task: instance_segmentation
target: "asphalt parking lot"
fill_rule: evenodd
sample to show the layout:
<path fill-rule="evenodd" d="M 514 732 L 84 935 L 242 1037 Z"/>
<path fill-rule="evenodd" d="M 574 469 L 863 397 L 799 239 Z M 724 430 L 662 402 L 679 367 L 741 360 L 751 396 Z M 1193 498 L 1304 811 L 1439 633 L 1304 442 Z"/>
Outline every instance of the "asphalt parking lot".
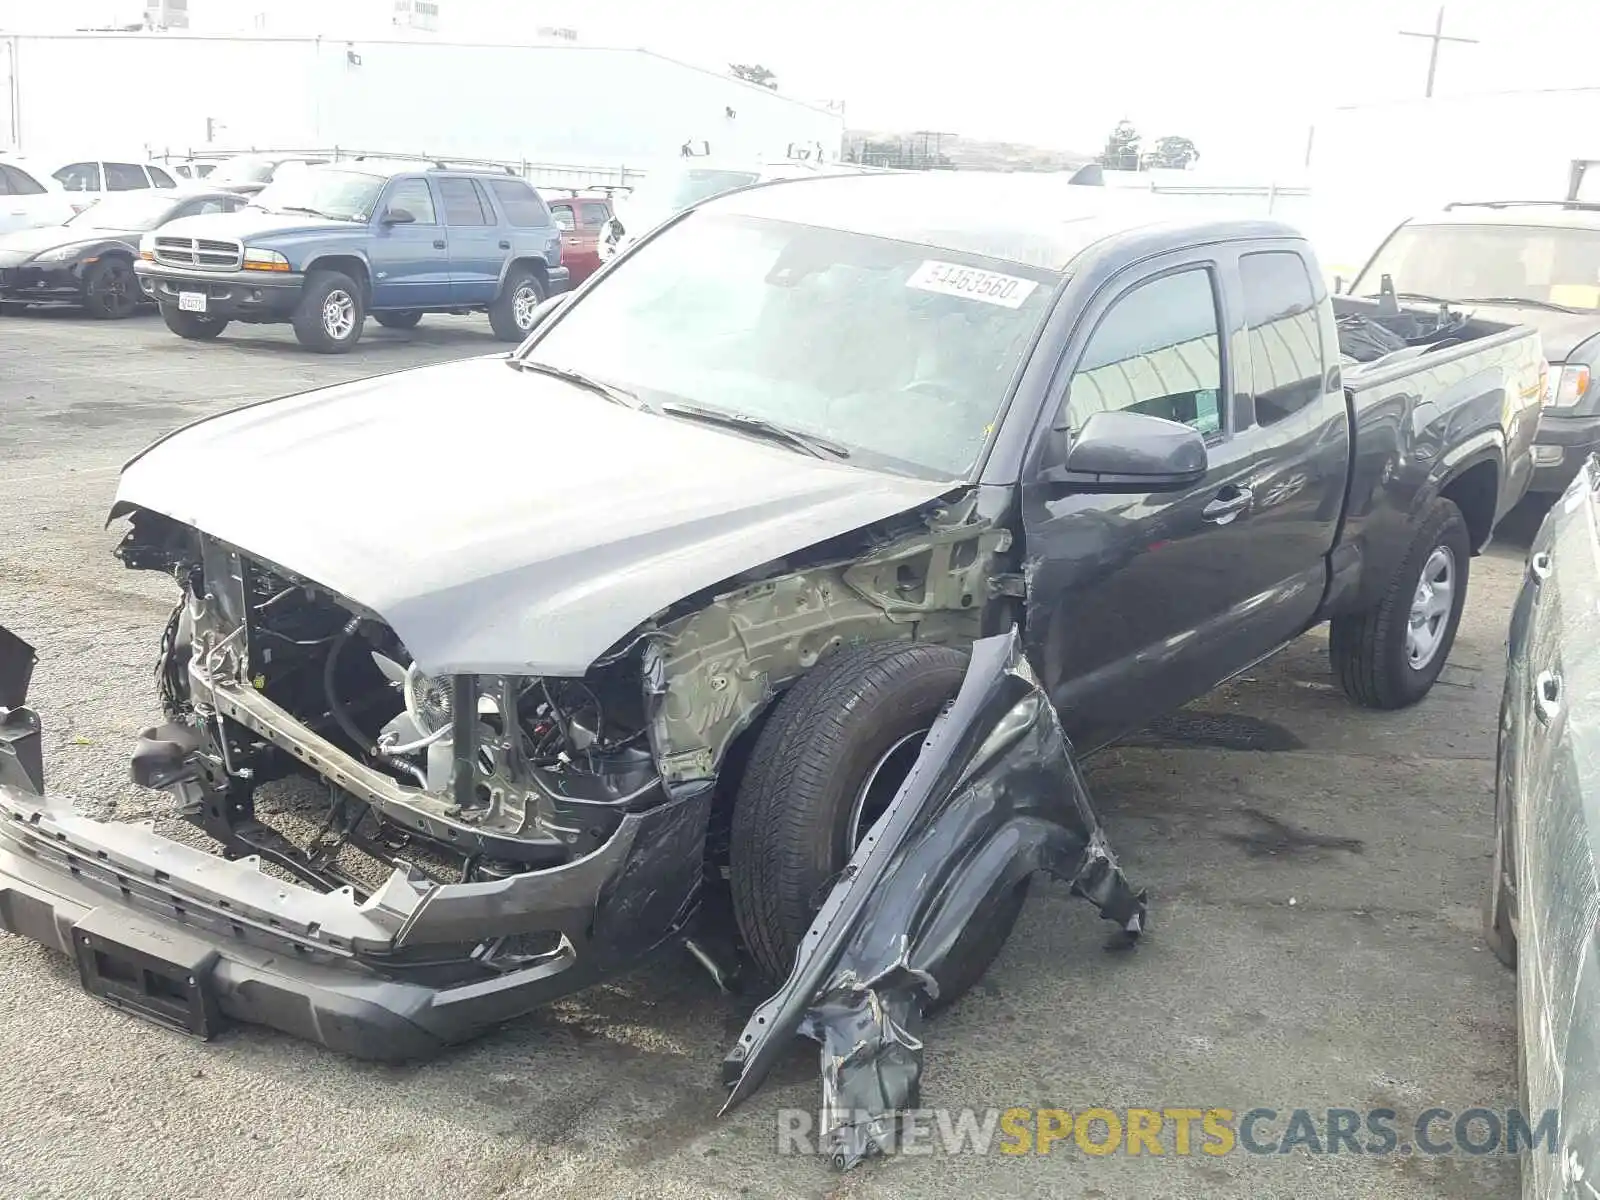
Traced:
<path fill-rule="evenodd" d="M 1094 912 L 1055 883 L 1036 884 L 1017 932 L 979 989 L 929 1028 L 923 1103 L 951 1107 L 1397 1109 L 1402 1132 L 1420 1110 L 1515 1104 L 1513 982 L 1479 940 L 1479 907 L 1488 871 L 1495 727 L 1507 620 L 1532 522 L 1519 512 L 1494 548 L 1473 564 L 1468 607 L 1449 667 L 1425 704 L 1397 715 L 1358 712 L 1332 687 L 1321 633 L 1090 765 L 1098 807 L 1131 878 L 1151 889 L 1153 931 L 1134 954 L 1106 954 Z M 721 1055 L 756 998 L 725 998 L 687 955 L 669 957 L 431 1063 L 397 1068 L 356 1063 L 272 1033 L 242 1029 L 203 1045 L 121 1016 L 80 992 L 69 963 L 24 940 L 0 936 L 0 1196 L 153 1198 L 244 1193 L 262 1197 L 883 1196 L 1505 1197 L 1516 1191 L 1517 1163 L 1500 1155 L 1191 1154 L 1091 1157 L 1064 1140 L 1048 1155 L 902 1157 L 838 1175 L 817 1159 L 775 1154 L 778 1109 L 815 1109 L 820 1092 L 809 1042 L 748 1106 L 719 1119 Z M 429 318 L 411 334 L 370 327 L 353 355 L 306 354 L 283 328 L 230 329 L 217 344 L 184 343 L 149 316 L 114 325 L 50 314 L 0 317 L 0 620 L 40 650 L 32 700 L 44 717 L 49 784 L 134 816 L 160 807 L 126 780 L 132 736 L 159 716 L 149 671 L 172 593 L 161 578 L 122 569 L 104 522 L 121 461 L 176 424 L 254 399 L 429 362 L 499 351 L 482 318 Z M 195 487 L 288 488 L 240 461 L 193 464 Z M 420 482 L 434 477 L 422 436 L 395 471 Z M 530 479 L 553 447 L 528 447 Z"/>

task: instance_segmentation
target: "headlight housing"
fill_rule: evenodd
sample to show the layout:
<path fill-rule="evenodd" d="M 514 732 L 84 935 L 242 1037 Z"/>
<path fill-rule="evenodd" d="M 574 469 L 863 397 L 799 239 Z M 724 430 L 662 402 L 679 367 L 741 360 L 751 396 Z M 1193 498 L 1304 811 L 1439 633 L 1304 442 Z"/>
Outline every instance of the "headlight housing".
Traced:
<path fill-rule="evenodd" d="M 147 233 L 141 236 L 139 244 L 139 258 L 143 261 L 154 262 L 154 234 Z"/>
<path fill-rule="evenodd" d="M 279 252 L 264 248 L 246 247 L 243 256 L 243 269 L 267 271 L 286 272 L 290 271 L 290 265 L 286 257 Z"/>
<path fill-rule="evenodd" d="M 1545 408 L 1558 409 L 1573 407 L 1585 396 L 1591 383 L 1591 368 L 1584 364 L 1551 364 L 1547 380 L 1543 402 Z"/>
<path fill-rule="evenodd" d="M 30 261 L 42 263 L 60 263 L 69 261 L 82 253 L 85 248 L 86 243 L 77 243 L 52 248 L 34 255 Z"/>

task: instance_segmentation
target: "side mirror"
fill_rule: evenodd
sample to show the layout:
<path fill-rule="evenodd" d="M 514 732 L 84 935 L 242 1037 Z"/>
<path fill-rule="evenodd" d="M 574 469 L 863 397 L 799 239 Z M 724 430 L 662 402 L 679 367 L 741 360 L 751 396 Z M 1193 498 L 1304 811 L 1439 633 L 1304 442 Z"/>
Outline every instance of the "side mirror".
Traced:
<path fill-rule="evenodd" d="M 1064 490 L 1086 493 L 1155 493 L 1182 490 L 1202 481 L 1208 468 L 1208 457 L 1204 438 L 1198 431 L 1185 424 L 1131 411 L 1102 411 L 1088 418 L 1072 443 L 1063 463 L 1043 469 L 1042 480 Z"/>
<path fill-rule="evenodd" d="M 412 212 L 402 207 L 390 207 L 383 215 L 381 224 L 390 225 L 415 223 L 416 218 Z"/>

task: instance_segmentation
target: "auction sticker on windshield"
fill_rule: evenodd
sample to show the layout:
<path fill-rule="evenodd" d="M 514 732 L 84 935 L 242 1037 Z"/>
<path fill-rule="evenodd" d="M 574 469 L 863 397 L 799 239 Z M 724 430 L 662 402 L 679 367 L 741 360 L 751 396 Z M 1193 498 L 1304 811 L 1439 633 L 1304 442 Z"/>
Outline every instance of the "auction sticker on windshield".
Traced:
<path fill-rule="evenodd" d="M 927 260 L 907 279 L 906 287 L 971 299 L 1014 309 L 1019 308 L 1038 285 L 1032 280 L 936 260 Z"/>

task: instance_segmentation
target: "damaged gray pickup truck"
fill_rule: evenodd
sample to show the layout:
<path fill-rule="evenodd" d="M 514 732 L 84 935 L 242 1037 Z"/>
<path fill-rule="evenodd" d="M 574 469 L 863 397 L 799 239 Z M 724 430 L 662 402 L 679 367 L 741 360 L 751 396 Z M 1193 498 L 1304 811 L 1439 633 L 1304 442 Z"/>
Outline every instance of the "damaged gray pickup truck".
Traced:
<path fill-rule="evenodd" d="M 518 351 L 366 380 L 236 409 L 180 429 L 126 464 L 113 510 L 127 567 L 171 574 L 179 591 L 155 672 L 166 723 L 139 736 L 132 771 L 209 838 L 204 848 L 82 814 L 43 785 L 38 718 L 23 705 L 33 653 L 8 634 L 0 659 L 0 923 L 74 957 L 85 988 L 130 1012 L 205 1036 L 229 1021 L 262 1023 L 361 1057 L 412 1058 L 465 1039 L 693 935 L 698 912 L 725 881 L 745 954 L 779 991 L 757 1009 L 723 1065 L 733 1104 L 751 1093 L 798 1031 L 820 1040 L 836 1159 L 850 1164 L 884 1142 L 893 1110 L 916 1100 L 923 1017 L 972 985 L 1005 942 L 1035 871 L 1063 878 L 1130 939 L 1144 928 L 1145 902 L 1108 849 L 1073 757 L 1201 694 L 1329 618 L 1337 678 L 1359 704 L 1397 708 L 1425 695 L 1450 651 L 1473 555 L 1526 487 L 1543 367 L 1536 334 L 1518 327 L 1329 298 L 1307 242 L 1276 222 L 1185 218 L 1183 210 L 1089 188 L 1037 205 L 1002 181 L 866 175 L 758 186 L 702 203 L 643 239 L 576 293 L 549 301 Z M 255 790 L 292 775 L 326 792 L 319 832 L 297 842 L 255 811 Z M 1368 363 L 1341 356 L 1340 335 L 1368 323 L 1407 343 Z"/>

